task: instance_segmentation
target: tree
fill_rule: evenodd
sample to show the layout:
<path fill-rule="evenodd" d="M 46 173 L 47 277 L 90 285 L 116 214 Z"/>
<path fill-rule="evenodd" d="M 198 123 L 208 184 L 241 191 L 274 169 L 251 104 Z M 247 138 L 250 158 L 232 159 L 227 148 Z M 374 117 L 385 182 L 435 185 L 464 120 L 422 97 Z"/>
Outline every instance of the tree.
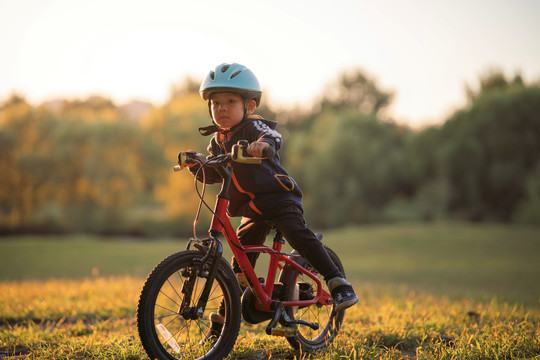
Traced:
<path fill-rule="evenodd" d="M 93 97 L 86 101 L 62 102 L 62 106 L 51 112 L 47 106 L 33 107 L 18 97 L 13 97 L 0 108 L 0 165 L 2 169 L 0 180 L 0 227 L 9 231 L 25 229 L 96 231 L 118 227 L 127 216 L 128 210 L 145 192 L 152 191 L 159 179 L 156 175 L 159 169 L 164 167 L 163 153 L 154 143 L 150 135 L 142 131 L 138 125 L 129 121 L 124 121 L 118 109 L 109 100 Z"/>
<path fill-rule="evenodd" d="M 508 81 L 498 73 L 481 81 L 483 85 L 482 90 L 472 98 L 469 108 L 458 111 L 442 126 L 442 138 L 446 139 L 440 149 L 442 174 L 448 179 L 450 188 L 449 210 L 473 220 L 489 219 L 501 221 L 510 221 L 518 205 L 527 196 L 526 183 L 540 160 L 540 123 L 538 116 L 540 112 L 540 86 L 525 86 L 520 80 Z"/>
<path fill-rule="evenodd" d="M 324 97 L 314 112 L 302 115 L 300 120 L 288 122 L 295 131 L 289 140 L 284 160 L 304 192 L 304 204 L 308 219 L 320 227 L 332 227 L 349 223 L 370 221 L 380 219 L 382 210 L 394 196 L 400 193 L 410 191 L 404 163 L 404 150 L 409 132 L 406 128 L 380 119 L 379 114 L 391 102 L 392 92 L 381 90 L 374 79 L 361 70 L 357 69 L 342 73 L 327 89 Z"/>
<path fill-rule="evenodd" d="M 474 90 L 470 85 L 466 85 L 465 89 L 467 97 L 471 103 L 476 98 L 482 94 L 495 90 L 503 90 L 511 86 L 523 86 L 524 84 L 523 80 L 520 74 L 516 74 L 512 80 L 509 80 L 501 69 L 496 68 L 492 68 L 480 75 L 479 80 L 479 90 Z"/>
<path fill-rule="evenodd" d="M 347 109 L 354 109 L 362 113 L 377 115 L 380 111 L 391 103 L 393 96 L 391 91 L 382 90 L 374 79 L 361 69 L 356 69 L 343 72 L 338 78 L 337 82 L 328 86 L 321 104 L 323 107 L 328 106 L 332 107 L 339 111 L 343 111 Z"/>
<path fill-rule="evenodd" d="M 163 203 L 167 216 L 183 219 L 189 218 L 189 222 L 199 199 L 193 188 L 193 179 L 190 174 L 182 173 L 172 173 L 171 168 L 176 162 L 178 152 L 184 150 L 194 150 L 205 154 L 210 139 L 200 135 L 198 128 L 210 125 L 211 121 L 208 111 L 208 105 L 199 97 L 198 88 L 188 85 L 183 91 L 179 91 L 163 106 L 154 110 L 142 123 L 143 127 L 163 150 L 170 166 L 164 167 L 159 174 L 164 179 L 163 183 L 156 187 L 154 194 L 159 201 Z"/>

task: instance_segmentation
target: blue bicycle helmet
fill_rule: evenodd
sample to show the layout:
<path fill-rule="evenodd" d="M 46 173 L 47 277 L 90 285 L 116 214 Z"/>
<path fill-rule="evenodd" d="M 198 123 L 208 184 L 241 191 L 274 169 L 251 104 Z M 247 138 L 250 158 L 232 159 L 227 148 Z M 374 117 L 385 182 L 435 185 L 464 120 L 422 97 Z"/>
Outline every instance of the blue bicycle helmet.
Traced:
<path fill-rule="evenodd" d="M 262 91 L 259 83 L 253 72 L 244 66 L 236 63 L 228 64 L 225 63 L 217 66 L 214 70 L 209 73 L 202 83 L 199 91 L 201 96 L 204 100 L 208 100 L 212 94 L 220 92 L 231 92 L 239 94 L 247 100 L 254 99 L 258 107 L 259 106 L 262 94 Z"/>

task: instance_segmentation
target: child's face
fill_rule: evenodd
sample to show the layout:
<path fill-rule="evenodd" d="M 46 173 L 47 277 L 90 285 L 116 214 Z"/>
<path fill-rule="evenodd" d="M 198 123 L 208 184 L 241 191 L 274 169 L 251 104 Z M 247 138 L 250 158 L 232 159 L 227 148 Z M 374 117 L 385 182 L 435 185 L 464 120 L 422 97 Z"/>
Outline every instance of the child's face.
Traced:
<path fill-rule="evenodd" d="M 211 96 L 211 111 L 213 119 L 218 126 L 223 129 L 229 129 L 243 120 L 245 107 L 243 99 L 240 95 L 233 93 L 218 93 Z M 254 109 L 250 104 L 255 101 L 250 101 L 248 105 L 247 115 L 250 115 Z"/>

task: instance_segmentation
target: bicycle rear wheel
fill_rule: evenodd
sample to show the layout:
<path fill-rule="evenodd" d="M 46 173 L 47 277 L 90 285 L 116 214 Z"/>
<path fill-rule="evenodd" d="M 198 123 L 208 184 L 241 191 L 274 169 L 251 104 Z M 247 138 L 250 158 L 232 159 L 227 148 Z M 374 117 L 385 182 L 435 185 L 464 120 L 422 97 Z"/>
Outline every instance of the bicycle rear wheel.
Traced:
<path fill-rule="evenodd" d="M 158 264 L 147 278 L 140 295 L 137 313 L 138 331 L 143 346 L 150 359 L 221 359 L 229 354 L 233 347 L 239 332 L 241 317 L 240 290 L 233 272 L 229 265 L 223 259 L 219 265 L 204 314 L 197 316 L 196 305 L 206 282 L 208 270 L 201 260 L 205 254 L 197 251 L 186 251 L 171 255 Z M 218 336 L 207 338 L 211 325 L 210 312 L 220 313 L 224 318 L 224 324 Z"/>
<path fill-rule="evenodd" d="M 334 310 L 334 306 L 315 304 L 307 307 L 287 307 L 286 312 L 292 318 L 311 322 L 315 322 L 319 324 L 319 330 L 314 330 L 307 326 L 303 325 L 296 325 L 297 333 L 295 336 L 286 338 L 293 348 L 300 348 L 305 352 L 314 351 L 323 348 L 333 341 L 339 330 L 343 321 L 345 312 L 342 311 L 336 314 Z M 282 273 L 280 280 L 283 284 L 283 295 L 285 300 L 305 300 L 315 298 L 317 286 L 314 280 L 301 273 L 292 266 L 285 266 Z M 344 270 L 341 262 L 337 255 L 329 248 L 325 246 L 326 251 L 339 270 L 344 274 Z M 297 261 L 304 267 L 314 273 L 318 273 L 305 259 L 301 258 Z M 323 278 L 319 273 L 318 277 L 322 284 L 324 289 L 329 292 L 329 291 Z"/>

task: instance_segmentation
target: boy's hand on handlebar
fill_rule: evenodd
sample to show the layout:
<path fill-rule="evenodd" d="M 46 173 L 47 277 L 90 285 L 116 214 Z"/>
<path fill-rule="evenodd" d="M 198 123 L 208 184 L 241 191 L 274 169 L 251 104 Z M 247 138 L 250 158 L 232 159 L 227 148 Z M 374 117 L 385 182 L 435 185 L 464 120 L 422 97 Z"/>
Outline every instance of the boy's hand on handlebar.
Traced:
<path fill-rule="evenodd" d="M 248 153 L 249 154 L 254 157 L 257 157 L 262 158 L 263 156 L 263 150 L 266 148 L 270 147 L 270 144 L 266 142 L 260 141 L 255 141 L 248 145 L 247 149 L 246 149 Z"/>
<path fill-rule="evenodd" d="M 190 167 L 195 165 L 200 162 L 201 163 L 205 161 L 205 159 L 203 155 L 198 153 L 197 152 L 192 150 L 187 150 L 189 151 L 182 151 L 178 153 L 177 159 L 178 167 L 175 167 L 175 171 L 181 170 L 182 169 L 187 166 Z"/>
<path fill-rule="evenodd" d="M 186 159 L 195 157 L 196 153 L 196 152 L 192 150 L 187 150 L 189 151 L 182 151 L 178 153 L 177 157 L 177 161 L 178 165 L 184 166 L 186 165 L 185 160 L 186 162 Z"/>
<path fill-rule="evenodd" d="M 180 163 L 182 156 L 182 154 L 185 154 L 186 156 L 191 158 L 195 156 L 196 155 L 196 151 L 192 150 L 188 150 L 186 151 L 182 151 L 178 153 L 178 163 Z"/>

